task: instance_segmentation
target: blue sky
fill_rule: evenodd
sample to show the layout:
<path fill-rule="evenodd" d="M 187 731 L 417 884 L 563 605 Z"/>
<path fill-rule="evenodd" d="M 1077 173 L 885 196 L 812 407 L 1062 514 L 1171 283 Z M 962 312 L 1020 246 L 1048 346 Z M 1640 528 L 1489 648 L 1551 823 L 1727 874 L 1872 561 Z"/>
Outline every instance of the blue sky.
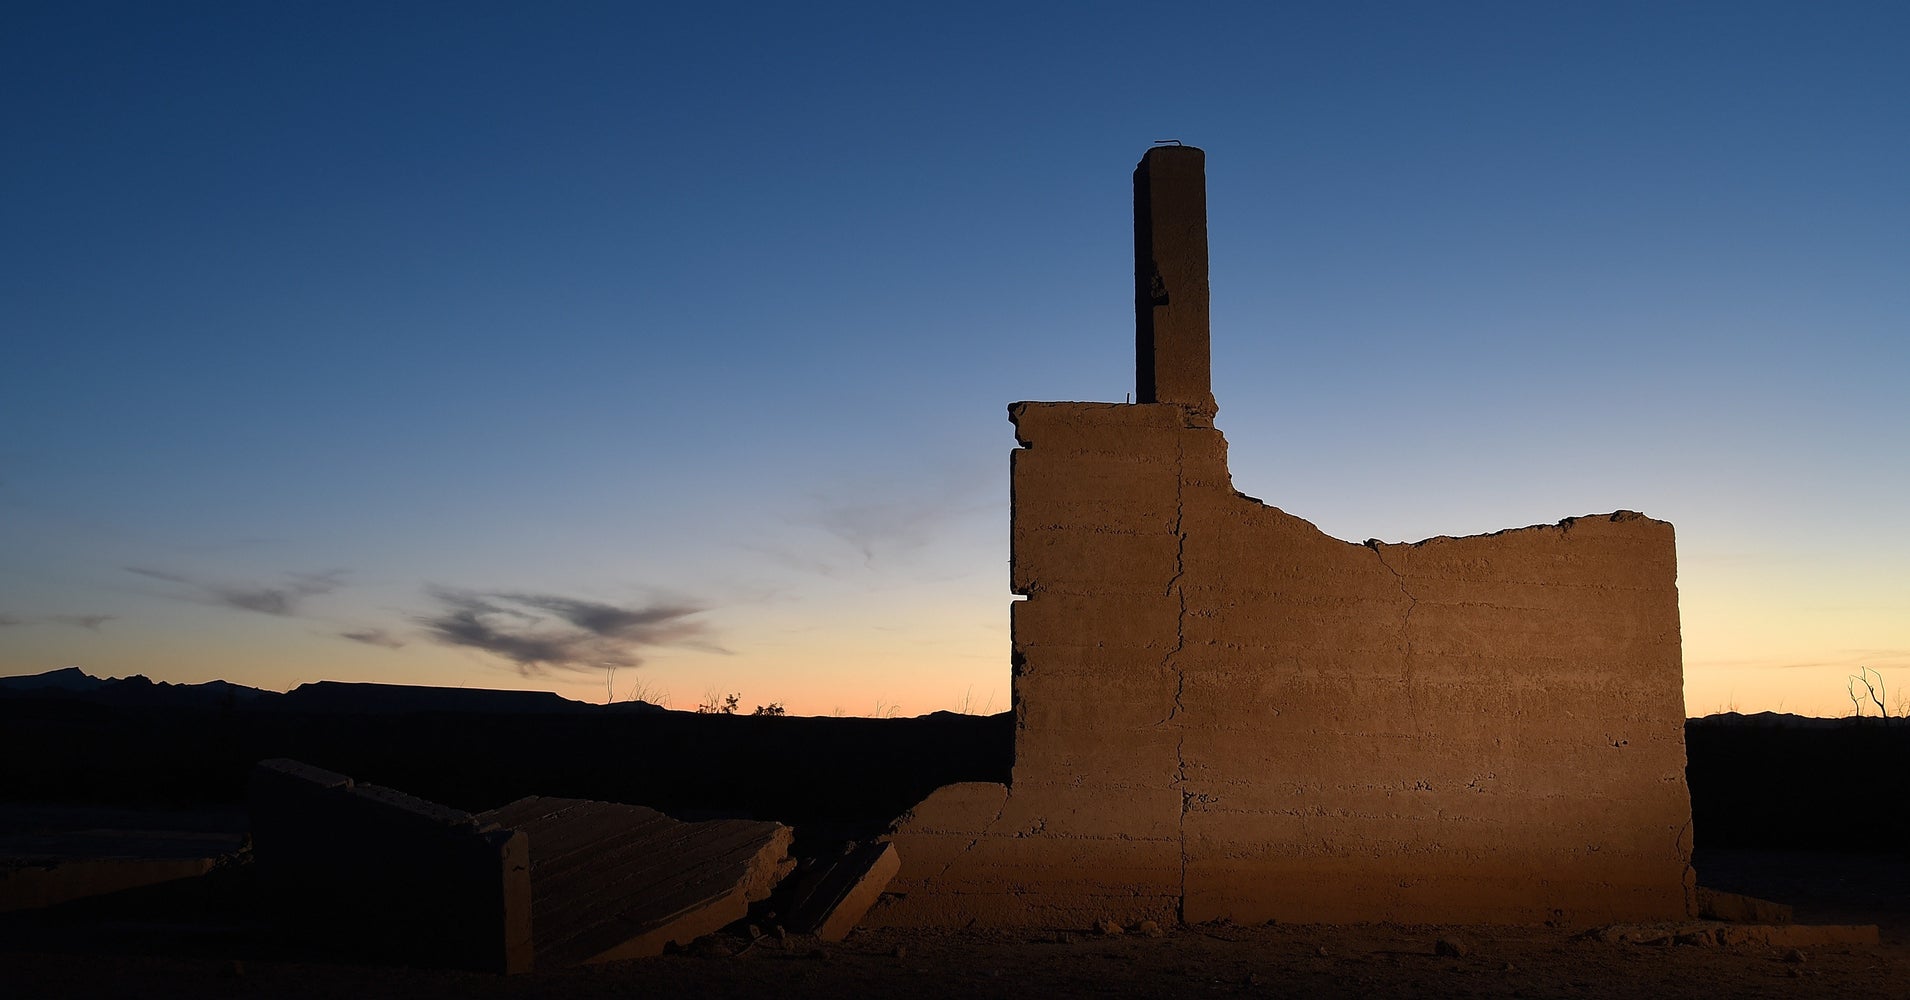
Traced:
<path fill-rule="evenodd" d="M 1151 141 L 1175 137 L 1208 150 L 1216 393 L 1239 487 L 1349 540 L 1473 533 L 1629 507 L 1678 525 L 1689 708 L 1848 712 L 1844 676 L 1867 664 L 1910 691 L 1910 461 L 1910 129 L 1910 9 L 1897 4 L 1636 4 L 844 5 L 11 3 L 0 16 L 0 338 L 0 672 L 79 665 L 96 674 L 285 685 L 324 678 L 551 688 L 578 698 L 637 689 L 688 708 L 719 688 L 821 714 L 1008 704 L 1006 404 L 1019 399 L 1121 399 L 1132 387 L 1130 168 Z"/>

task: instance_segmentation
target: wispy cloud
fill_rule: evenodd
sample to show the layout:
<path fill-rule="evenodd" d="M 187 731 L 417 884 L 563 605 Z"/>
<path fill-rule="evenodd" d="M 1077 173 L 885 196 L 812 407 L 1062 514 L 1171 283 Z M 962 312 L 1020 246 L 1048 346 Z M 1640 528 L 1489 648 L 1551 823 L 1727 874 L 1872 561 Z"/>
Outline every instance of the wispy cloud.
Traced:
<path fill-rule="evenodd" d="M 113 620 L 116 616 L 104 614 L 57 614 L 48 616 L 46 620 L 54 623 L 67 625 L 93 631 L 98 631 L 101 625 L 108 621 Z"/>
<path fill-rule="evenodd" d="M 916 485 L 869 488 L 850 501 L 817 499 L 812 509 L 792 516 L 791 523 L 815 527 L 859 554 L 865 567 L 905 559 L 953 530 L 955 524 L 978 514 L 999 512 L 1003 505 L 987 496 L 995 477 L 978 473 L 967 477 L 944 476 L 939 489 Z M 759 549 L 787 567 L 835 576 L 844 568 L 836 561 L 841 551 L 793 551 L 780 547 Z"/>
<path fill-rule="evenodd" d="M 522 675 L 536 675 L 550 669 L 588 671 L 641 665 L 641 648 L 665 645 L 692 646 L 719 653 L 722 649 L 710 642 L 705 625 L 688 619 L 705 609 L 681 602 L 629 607 L 547 594 L 516 592 L 480 592 L 432 586 L 426 590 L 440 606 L 437 612 L 413 618 L 438 642 L 478 649 L 509 661 Z"/>
<path fill-rule="evenodd" d="M 906 502 L 842 504 L 815 513 L 815 524 L 859 551 L 866 561 L 873 562 L 879 552 L 898 553 L 920 548 L 932 537 L 939 524 L 952 516 L 953 511 L 944 505 L 925 506 Z"/>
<path fill-rule="evenodd" d="M 783 568 L 803 573 L 831 577 L 839 576 L 842 570 L 837 561 L 772 545 L 739 543 L 737 547 L 761 555 Z"/>
<path fill-rule="evenodd" d="M 342 586 L 347 570 L 333 570 L 315 573 L 283 573 L 284 582 L 274 584 L 235 584 L 205 581 L 177 573 L 149 568 L 127 566 L 128 572 L 190 588 L 192 599 L 236 609 L 282 617 L 295 616 L 306 598 L 330 593 Z"/>
<path fill-rule="evenodd" d="M 383 628 L 367 628 L 336 633 L 340 637 L 360 643 L 392 649 L 405 647 L 406 643 Z"/>
<path fill-rule="evenodd" d="M 1890 667 L 1896 659 L 1910 657 L 1910 650 L 1884 649 L 1850 650 L 1845 649 L 1817 659 L 1772 658 L 1687 660 L 1686 668 L 1711 669 L 1759 669 L 1782 670 L 1823 669 L 1849 669 L 1864 665 L 1876 665 L 1880 663 Z"/>
<path fill-rule="evenodd" d="M 113 620 L 116 616 L 103 614 L 55 614 L 39 616 L 0 615 L 0 627 L 22 626 L 46 623 L 63 625 L 95 631 L 105 622 Z"/>

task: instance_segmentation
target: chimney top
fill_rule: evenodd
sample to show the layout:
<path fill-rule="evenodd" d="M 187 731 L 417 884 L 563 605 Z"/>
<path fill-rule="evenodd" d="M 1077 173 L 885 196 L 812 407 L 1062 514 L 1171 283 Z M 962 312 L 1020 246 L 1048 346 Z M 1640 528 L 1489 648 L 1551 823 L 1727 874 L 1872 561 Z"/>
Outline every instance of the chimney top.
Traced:
<path fill-rule="evenodd" d="M 1208 258 L 1203 149 L 1191 146 L 1161 145 L 1148 149 L 1134 171 L 1135 284 L 1136 292 L 1136 402 L 1173 403 L 1211 416 L 1217 409 L 1211 390 L 1209 322 Z"/>

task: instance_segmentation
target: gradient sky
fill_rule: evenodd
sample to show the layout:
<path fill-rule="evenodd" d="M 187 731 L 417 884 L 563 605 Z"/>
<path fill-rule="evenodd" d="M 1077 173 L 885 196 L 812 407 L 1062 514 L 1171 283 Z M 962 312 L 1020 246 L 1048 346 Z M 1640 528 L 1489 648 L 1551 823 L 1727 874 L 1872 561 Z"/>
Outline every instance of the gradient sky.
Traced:
<path fill-rule="evenodd" d="M 1238 487 L 1348 540 L 1476 533 L 1626 507 L 1674 522 L 1678 533 L 1688 709 L 1849 714 L 1844 678 L 1863 665 L 1910 691 L 1910 5 L 1895 3 L 682 4 L 14 3 L 0 15 L 0 674 L 58 669 L 275 687 L 322 679 L 550 689 L 585 700 L 635 691 L 689 709 L 718 689 L 817 715 L 1008 707 L 1007 404 L 1017 400 L 1121 400 L 1132 388 L 1130 169 L 1152 140 L 1177 138 L 1208 150 L 1216 397 Z"/>

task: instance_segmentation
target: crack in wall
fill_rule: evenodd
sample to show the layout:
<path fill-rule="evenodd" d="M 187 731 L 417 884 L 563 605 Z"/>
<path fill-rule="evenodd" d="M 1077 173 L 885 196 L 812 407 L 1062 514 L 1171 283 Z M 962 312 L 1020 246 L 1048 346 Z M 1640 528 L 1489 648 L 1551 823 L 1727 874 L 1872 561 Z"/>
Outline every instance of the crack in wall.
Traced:
<path fill-rule="evenodd" d="M 1695 868 L 1691 862 L 1691 843 L 1690 839 L 1694 817 L 1687 816 L 1673 842 L 1673 856 L 1684 858 L 1684 868 L 1680 878 L 1686 899 L 1687 916 L 1699 917 L 1696 895 L 1698 887 L 1698 878 Z"/>
<path fill-rule="evenodd" d="M 1402 594 L 1409 602 L 1402 617 L 1400 627 L 1400 639 L 1402 650 L 1403 682 L 1410 723 L 1416 733 L 1419 729 L 1414 684 L 1413 645 L 1411 622 L 1418 600 L 1406 583 L 1404 576 L 1387 561 L 1381 546 L 1385 544 L 1376 539 L 1369 539 L 1363 544 L 1374 553 L 1381 566 L 1393 575 Z"/>
<path fill-rule="evenodd" d="M 1166 596 L 1177 598 L 1175 645 L 1165 656 L 1162 664 L 1175 672 L 1174 703 L 1167 720 L 1177 725 L 1175 786 L 1180 795 L 1181 805 L 1178 826 L 1180 865 L 1179 891 L 1176 900 L 1176 919 L 1184 925 L 1186 914 L 1188 853 L 1186 823 L 1190 800 L 1187 784 L 1187 765 L 1185 753 L 1186 724 L 1177 720 L 1184 709 L 1185 670 L 1178 661 L 1180 653 L 1184 649 L 1187 602 L 1182 580 L 1185 567 L 1185 438 L 1188 428 L 1183 427 L 1175 436 L 1176 452 L 1174 464 L 1175 486 L 1174 532 L 1176 539 L 1175 568 L 1166 588 Z"/>
<path fill-rule="evenodd" d="M 981 840 L 989 835 L 1000 822 L 1004 815 L 1012 790 L 1003 796 L 1002 803 L 994 817 L 984 824 L 978 833 L 958 852 L 951 857 L 935 875 L 922 880 L 925 889 L 944 877 L 955 865 L 969 854 L 979 844 Z"/>

